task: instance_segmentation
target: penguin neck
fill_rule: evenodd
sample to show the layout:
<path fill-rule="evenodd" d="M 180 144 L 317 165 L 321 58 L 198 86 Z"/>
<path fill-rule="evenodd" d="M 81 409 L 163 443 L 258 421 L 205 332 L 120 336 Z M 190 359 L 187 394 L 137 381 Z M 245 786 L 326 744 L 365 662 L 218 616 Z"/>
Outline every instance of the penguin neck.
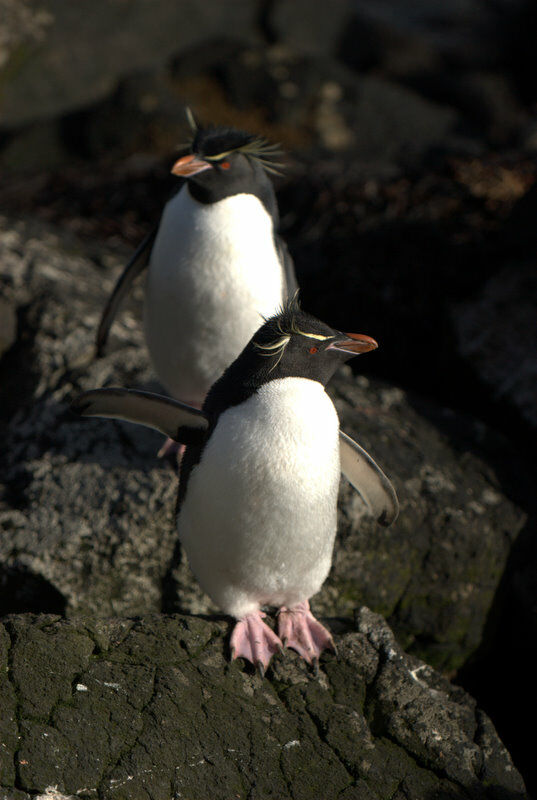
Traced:
<path fill-rule="evenodd" d="M 202 173 L 199 180 L 190 179 L 187 183 L 187 191 L 192 198 L 203 205 L 211 205 L 240 194 L 251 195 L 259 199 L 267 212 L 273 219 L 276 228 L 278 220 L 278 210 L 274 190 L 271 182 L 262 170 L 256 174 L 255 180 L 246 181 L 239 179 L 235 180 L 230 176 L 220 180 L 215 180 L 213 175 L 204 178 L 208 173 Z"/>
<path fill-rule="evenodd" d="M 305 371 L 303 374 L 294 374 L 278 368 L 271 371 L 267 368 L 253 373 L 248 372 L 245 368 L 245 351 L 224 373 L 221 377 L 211 388 L 206 398 L 203 409 L 210 419 L 216 421 L 219 415 L 228 408 L 241 404 L 247 400 L 261 389 L 274 381 L 280 381 L 289 378 L 300 378 L 316 384 L 324 391 L 325 387 L 325 381 L 314 378 Z"/>

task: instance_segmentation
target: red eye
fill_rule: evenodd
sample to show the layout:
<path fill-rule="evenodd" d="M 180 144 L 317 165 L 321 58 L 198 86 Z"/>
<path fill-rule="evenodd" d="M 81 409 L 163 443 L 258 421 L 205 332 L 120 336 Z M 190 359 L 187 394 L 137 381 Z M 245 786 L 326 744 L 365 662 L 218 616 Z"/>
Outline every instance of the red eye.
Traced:
<path fill-rule="evenodd" d="M 229 161 L 224 161 L 219 165 L 224 169 L 229 169 L 231 165 Z"/>
<path fill-rule="evenodd" d="M 309 349 L 309 353 L 312 354 L 314 354 L 318 352 L 318 348 L 314 346 L 313 346 Z"/>

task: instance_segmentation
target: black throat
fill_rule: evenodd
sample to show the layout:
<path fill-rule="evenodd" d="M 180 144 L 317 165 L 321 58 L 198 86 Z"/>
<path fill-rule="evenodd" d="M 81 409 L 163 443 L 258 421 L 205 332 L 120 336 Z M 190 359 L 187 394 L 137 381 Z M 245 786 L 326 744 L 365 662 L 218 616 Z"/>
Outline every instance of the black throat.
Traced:
<path fill-rule="evenodd" d="M 274 221 L 275 229 L 278 223 L 278 210 L 273 186 L 261 164 L 254 159 L 242 155 L 237 158 L 238 163 L 234 163 L 232 170 L 226 173 L 217 165 L 191 178 L 187 181 L 188 190 L 193 198 L 205 205 L 213 204 L 229 197 L 241 194 L 249 194 L 258 198 Z"/>

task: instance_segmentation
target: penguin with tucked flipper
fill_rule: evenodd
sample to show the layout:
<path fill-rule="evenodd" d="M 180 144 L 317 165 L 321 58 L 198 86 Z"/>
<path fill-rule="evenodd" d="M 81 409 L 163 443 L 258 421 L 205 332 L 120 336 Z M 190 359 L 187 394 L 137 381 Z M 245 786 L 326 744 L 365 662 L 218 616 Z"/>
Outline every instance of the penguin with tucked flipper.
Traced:
<path fill-rule="evenodd" d="M 154 369 L 159 380 L 171 395 L 200 408 L 210 387 L 242 350 L 264 319 L 270 316 L 298 290 L 293 265 L 285 244 L 278 234 L 279 220 L 276 199 L 269 175 L 277 172 L 278 147 L 263 138 L 233 128 L 200 127 L 188 111 L 192 134 L 188 153 L 177 160 L 172 169 L 173 174 L 183 179 L 181 187 L 165 206 L 158 227 L 141 244 L 118 281 L 101 318 L 96 341 L 97 353 L 102 355 L 112 322 L 121 301 L 135 278 L 148 266 L 144 308 L 145 337 Z"/>
<path fill-rule="evenodd" d="M 333 647 L 332 635 L 312 616 L 308 600 L 320 589 L 330 570 L 337 520 L 337 496 L 341 470 L 361 495 L 372 514 L 383 526 L 392 523 L 398 514 L 397 497 L 391 483 L 367 452 L 340 431 L 337 413 L 324 387 L 340 363 L 377 347 L 376 341 L 365 335 L 340 333 L 301 310 L 292 302 L 260 328 L 242 352 L 209 391 L 201 412 L 169 399 L 128 390 L 106 389 L 83 394 L 74 409 L 85 416 L 108 416 L 138 422 L 159 429 L 174 440 L 188 442 L 181 465 L 177 510 L 178 534 L 198 582 L 219 608 L 237 620 L 231 639 L 232 658 L 248 658 L 263 675 L 272 655 L 283 646 L 294 648 L 307 662 L 316 664 L 322 651 Z M 278 608 L 278 635 L 263 620 L 265 606 Z"/>

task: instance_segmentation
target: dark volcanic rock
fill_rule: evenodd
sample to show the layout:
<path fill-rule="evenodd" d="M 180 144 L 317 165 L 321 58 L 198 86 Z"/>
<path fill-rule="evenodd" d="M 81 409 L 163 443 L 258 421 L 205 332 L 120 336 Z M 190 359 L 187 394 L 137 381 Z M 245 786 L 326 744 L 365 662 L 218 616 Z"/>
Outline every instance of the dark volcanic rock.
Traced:
<path fill-rule="evenodd" d="M 445 64 L 482 67 L 501 64 L 508 46 L 507 34 L 525 5 L 524 0 L 501 0 L 497 3 L 490 3 L 485 0 L 463 0 L 459 2 L 434 5 L 414 0 L 387 0 L 373 5 L 364 0 L 356 0 L 354 6 L 357 17 L 367 29 L 369 34 L 377 43 L 379 59 L 391 60 L 414 49 L 420 55 L 428 53 L 445 60 Z M 427 65 L 424 61 L 416 63 L 414 54 L 413 59 L 417 67 Z M 348 57 L 354 56 L 351 50 Z"/>
<path fill-rule="evenodd" d="M 400 86 L 383 77 L 353 74 L 350 70 L 334 61 L 322 61 L 291 49 L 279 47 L 241 47 L 233 43 L 199 46 L 166 68 L 131 75 L 120 82 L 115 92 L 102 102 L 63 120 L 62 134 L 71 157 L 98 158 L 144 152 L 172 154 L 187 135 L 184 111 L 185 103 L 190 103 L 202 121 L 226 123 L 263 133 L 275 141 L 283 141 L 289 149 L 318 158 L 329 152 L 346 153 L 357 171 L 370 175 L 395 171 L 400 161 L 419 158 L 431 150 L 476 151 L 476 141 L 462 134 L 458 112 L 439 101 L 422 97 L 410 87 Z M 36 154 L 42 153 L 44 165 L 54 161 L 54 147 L 39 127 L 43 140 L 40 147 L 39 136 L 31 129 L 2 151 L 2 161 L 11 169 L 37 169 Z"/>
<path fill-rule="evenodd" d="M 17 329 L 17 320 L 16 311 L 13 305 L 6 299 L 0 297 L 0 359 L 16 341 Z"/>
<path fill-rule="evenodd" d="M 111 94 L 120 78 L 137 71 L 161 66 L 172 55 L 219 36 L 225 31 L 240 40 L 251 41 L 257 39 L 257 5 L 247 0 L 231 0 L 225 4 L 187 0 L 176 3 L 155 2 L 148 5 L 144 0 L 134 0 L 126 5 L 116 0 L 80 0 L 75 7 L 57 0 L 44 0 L 38 4 L 40 13 L 47 23 L 39 46 L 29 45 L 20 53 L 11 54 L 12 63 L 7 64 L 2 75 L 1 128 L 7 130 L 88 106 Z"/>
<path fill-rule="evenodd" d="M 3 591 L 2 612 L 33 611 L 74 614 L 139 614 L 161 609 L 164 580 L 176 540 L 172 516 L 177 481 L 171 470 L 156 459 L 160 436 L 141 428 L 107 421 L 79 420 L 68 414 L 68 403 L 79 391 L 103 385 L 147 386 L 151 377 L 135 305 L 123 312 L 114 329 L 109 355 L 97 363 L 91 361 L 93 339 L 104 296 L 120 266 L 94 248 L 93 260 L 82 254 L 78 241 L 44 226 L 6 223 L 1 239 L 4 282 L 25 308 L 25 332 L 2 363 L 2 404 L 6 446 L 2 454 L 3 495 L 0 507 L 0 578 Z M 470 423 L 469 445 L 442 433 L 427 418 L 435 409 L 425 403 L 420 408 L 400 390 L 365 378 L 353 378 L 349 369 L 335 378 L 331 388 L 344 428 L 369 449 L 395 483 L 402 504 L 397 524 L 385 531 L 365 516 L 358 494 L 342 485 L 338 536 L 332 573 L 314 603 L 326 615 L 351 615 L 356 606 L 367 604 L 386 615 L 405 645 L 448 670 L 458 666 L 480 643 L 485 619 L 511 547 L 524 521 L 524 514 L 506 498 L 492 469 L 470 451 L 484 431 Z M 165 609 L 199 613 L 214 611 L 183 562 L 166 583 Z M 464 421 L 446 412 L 444 417 L 461 426 Z"/>
<path fill-rule="evenodd" d="M 52 17 L 48 12 L 36 7 L 32 0 L 2 0 L 1 12 L 2 16 L 2 27 L 0 33 L 0 78 L 6 78 L 24 60 L 27 49 L 32 48 L 44 38 L 48 27 L 52 22 Z"/>
<path fill-rule="evenodd" d="M 442 159 L 429 170 L 412 171 L 396 180 L 361 180 L 334 167 L 333 172 L 311 171 L 307 177 L 283 187 L 281 205 L 292 210 L 287 239 L 295 259 L 304 306 L 340 330 L 354 318 L 382 344 L 374 358 L 359 363 L 359 368 L 438 399 L 445 406 L 465 408 L 479 418 L 491 420 L 501 428 L 501 415 L 494 416 L 495 397 L 478 379 L 477 359 L 461 358 L 454 308 L 476 305 L 488 282 L 506 270 L 522 275 L 535 250 L 531 213 L 534 201 L 519 209 L 516 225 L 508 219 L 513 210 L 533 193 L 534 173 L 528 158 L 508 160 L 492 156 L 482 159 Z M 509 287 L 502 308 L 507 323 L 518 318 L 518 294 Z M 512 343 L 495 336 L 498 360 L 509 361 Z M 532 359 L 531 336 L 518 338 L 519 357 Z M 537 307 L 534 289 L 523 297 L 524 308 Z"/>
<path fill-rule="evenodd" d="M 266 20 L 271 38 L 283 46 L 301 53 L 306 53 L 324 57 L 336 55 L 341 40 L 352 18 L 355 4 L 353 0 L 333 0 L 328 10 L 320 4 L 313 3 L 309 0 L 296 0 L 292 4 L 280 1 L 269 4 Z"/>
<path fill-rule="evenodd" d="M 101 362 L 90 364 L 92 342 L 102 300 L 102 286 L 113 286 L 109 270 L 95 266 L 68 235 L 59 240 L 51 230 L 39 226 L 23 225 L 2 235 L 1 269 L 3 280 L 25 308 L 22 334 L 2 362 L 2 414 L 0 423 L 10 444 L 2 451 L 2 495 L 0 504 L 2 613 L 19 610 L 100 613 L 135 613 L 160 609 L 160 579 L 171 556 L 174 537 L 171 522 L 175 486 L 168 469 L 154 460 L 160 437 L 148 431 L 126 432 L 111 425 L 103 438 L 101 426 L 87 428 L 68 412 L 69 399 L 80 389 L 109 383 L 132 384 L 150 378 L 138 324 L 127 313 L 115 331 L 128 335 L 131 345 Z"/>
<path fill-rule="evenodd" d="M 537 279 L 533 262 L 511 264 L 487 282 L 477 296 L 466 299 L 453 306 L 452 315 L 460 352 L 487 385 L 494 399 L 514 406 L 520 413 L 521 417 L 535 429 L 537 425 L 537 285 Z"/>
<path fill-rule="evenodd" d="M 89 619 L 67 622 L 52 616 L 11 616 L 0 627 L 0 655 L 10 669 L 0 671 L 0 695 L 3 699 L 0 791 L 3 797 L 25 799 L 48 790 L 83 798 L 169 800 L 182 797 L 198 800 L 214 797 L 274 799 L 419 800 L 524 800 L 524 785 L 489 721 L 470 697 L 413 657 L 403 654 L 383 619 L 363 607 L 356 617 L 356 631 L 337 636 L 338 657 L 324 656 L 317 679 L 290 650 L 275 659 L 264 681 L 237 662 L 228 665 L 224 640 L 229 624 L 216 620 L 187 617 L 150 616 L 135 620 L 98 621 Z"/>
<path fill-rule="evenodd" d="M 396 486 L 401 506 L 400 518 L 390 528 L 382 529 L 369 518 L 360 518 L 360 498 L 343 480 L 338 538 L 332 571 L 318 599 L 321 604 L 326 596 L 334 598 L 324 613 L 349 613 L 351 608 L 365 603 L 386 616 L 407 649 L 448 671 L 459 666 L 482 639 L 484 624 L 510 552 L 527 516 L 506 498 L 499 481 L 501 458 L 509 458 L 509 447 L 501 447 L 496 469 L 477 454 L 477 444 L 488 436 L 485 428 L 479 423 L 409 396 L 396 388 L 377 385 L 364 377 L 353 377 L 350 372 L 334 381 L 331 390 L 343 429 L 363 444 L 377 459 Z M 466 441 L 460 434 L 466 429 Z"/>
<path fill-rule="evenodd" d="M 295 152 L 309 153 L 315 160 L 316 169 L 322 165 L 327 152 L 343 152 L 354 169 L 370 175 L 393 171 L 400 161 L 423 156 L 431 150 L 475 150 L 476 144 L 461 133 L 458 113 L 447 106 L 421 97 L 410 88 L 400 86 L 381 76 L 371 75 L 357 75 L 337 62 L 317 59 L 294 50 L 275 46 L 270 49 L 247 50 L 218 65 L 218 72 L 229 102 L 239 109 L 271 108 L 268 121 L 279 126 L 280 135 L 287 136 Z M 250 76 L 248 82 L 243 81 L 245 68 Z M 185 61 L 181 69 L 187 72 L 189 65 Z"/>

